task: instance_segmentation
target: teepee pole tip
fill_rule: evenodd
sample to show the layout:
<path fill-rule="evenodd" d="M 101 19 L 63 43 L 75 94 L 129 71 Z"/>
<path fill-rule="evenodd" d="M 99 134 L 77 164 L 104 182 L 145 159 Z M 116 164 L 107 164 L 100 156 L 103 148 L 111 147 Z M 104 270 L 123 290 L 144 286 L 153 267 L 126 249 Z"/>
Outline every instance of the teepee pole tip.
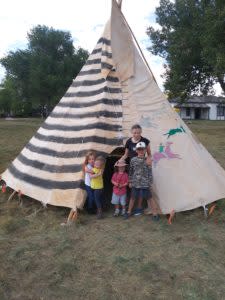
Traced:
<path fill-rule="evenodd" d="M 117 0 L 118 5 L 121 10 L 122 4 L 122 0 Z"/>

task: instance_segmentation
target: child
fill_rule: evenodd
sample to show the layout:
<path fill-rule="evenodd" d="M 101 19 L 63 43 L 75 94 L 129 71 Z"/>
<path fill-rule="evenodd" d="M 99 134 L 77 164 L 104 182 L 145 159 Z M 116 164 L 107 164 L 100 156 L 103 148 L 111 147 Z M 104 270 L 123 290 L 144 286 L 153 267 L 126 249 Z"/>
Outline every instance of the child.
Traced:
<path fill-rule="evenodd" d="M 151 166 L 148 165 L 146 160 L 145 154 L 147 150 L 147 145 L 143 142 L 138 142 L 136 148 L 137 156 L 132 158 L 130 163 L 129 176 L 129 185 L 131 188 L 131 193 L 132 197 L 131 197 L 127 214 L 126 213 L 125 218 L 127 218 L 131 215 L 135 200 L 139 201 L 138 202 L 138 210 L 142 210 L 142 203 L 143 199 L 146 199 L 148 204 L 148 208 L 150 208 L 151 200 L 152 196 L 150 188 L 153 180 L 152 175 L 152 171 Z M 154 207 L 152 207 L 153 219 L 155 220 L 159 220 Z"/>
<path fill-rule="evenodd" d="M 120 160 L 127 160 L 128 158 L 128 164 L 133 157 L 137 156 L 136 147 L 137 143 L 142 142 L 144 142 L 146 145 L 147 160 L 146 161 L 148 165 L 151 165 L 151 157 L 150 142 L 148 139 L 141 136 L 142 131 L 142 127 L 138 124 L 134 124 L 131 129 L 132 137 L 127 140 L 125 146 L 125 152 L 123 156 L 122 156 Z"/>
<path fill-rule="evenodd" d="M 86 155 L 85 160 L 83 166 L 83 170 L 85 174 L 85 189 L 87 193 L 87 209 L 89 213 L 93 213 L 94 211 L 94 206 L 95 202 L 94 199 L 94 195 L 93 191 L 91 187 L 91 181 L 90 174 L 93 174 L 92 169 L 93 169 L 96 155 L 95 152 L 91 151 L 89 151 Z"/>
<path fill-rule="evenodd" d="M 125 161 L 117 161 L 115 165 L 116 171 L 113 175 L 111 181 L 113 185 L 113 190 L 112 199 L 111 203 L 115 205 L 115 209 L 114 216 L 119 216 L 120 210 L 120 205 L 122 206 L 122 210 L 121 215 L 124 215 L 126 211 L 126 187 L 128 184 L 128 175 L 125 171 L 125 167 L 126 165 Z"/>
<path fill-rule="evenodd" d="M 137 143 L 142 142 L 144 142 L 146 145 L 146 151 L 147 157 L 146 162 L 150 167 L 151 165 L 151 158 L 150 141 L 146 138 L 141 136 L 142 132 L 142 127 L 138 124 L 136 124 L 131 127 L 131 129 L 132 137 L 127 140 L 125 146 L 125 152 L 123 156 L 122 156 L 120 160 L 126 160 L 129 165 L 130 161 L 132 158 L 137 156 L 136 147 Z M 142 210 L 138 210 L 135 214 L 135 215 L 140 214 Z M 130 195 L 130 189 L 128 189 L 128 195 Z M 132 199 L 129 200 L 133 201 Z"/>
<path fill-rule="evenodd" d="M 94 164 L 94 168 L 92 170 L 93 174 L 90 174 L 91 182 L 91 187 L 93 190 L 94 198 L 97 209 L 97 219 L 101 219 L 102 217 L 102 206 L 103 186 L 103 174 L 104 170 L 105 160 L 102 156 L 98 156 L 95 160 Z"/>

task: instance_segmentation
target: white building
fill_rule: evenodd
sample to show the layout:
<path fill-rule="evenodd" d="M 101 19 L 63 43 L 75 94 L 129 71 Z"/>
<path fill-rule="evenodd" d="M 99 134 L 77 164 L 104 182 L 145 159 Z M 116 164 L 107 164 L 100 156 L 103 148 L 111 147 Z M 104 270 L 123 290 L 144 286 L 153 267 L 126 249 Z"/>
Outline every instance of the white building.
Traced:
<path fill-rule="evenodd" d="M 225 98 L 223 97 L 209 96 L 193 96 L 184 102 L 182 102 L 178 99 L 173 99 L 169 101 L 172 106 L 173 107 L 179 109 L 180 111 L 179 113 L 182 119 L 192 119 L 190 120 L 196 119 L 219 120 L 225 120 Z"/>

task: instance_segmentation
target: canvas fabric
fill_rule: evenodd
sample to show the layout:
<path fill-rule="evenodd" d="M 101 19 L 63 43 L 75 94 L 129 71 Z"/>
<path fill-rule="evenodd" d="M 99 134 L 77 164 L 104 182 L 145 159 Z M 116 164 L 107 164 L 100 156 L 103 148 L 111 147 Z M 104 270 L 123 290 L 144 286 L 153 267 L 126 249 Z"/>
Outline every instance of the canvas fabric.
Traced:
<path fill-rule="evenodd" d="M 153 193 L 154 197 L 157 201 L 162 213 L 168 214 L 172 211 L 183 211 L 206 205 L 217 200 L 225 197 L 225 171 L 209 153 L 187 126 L 180 117 L 173 109 L 164 95 L 159 88 L 152 74 L 149 70 L 133 40 L 134 57 L 128 56 L 125 63 L 129 64 L 129 59 L 134 61 L 134 75 L 123 82 L 122 87 L 123 91 L 127 95 L 123 99 L 123 131 L 125 140 L 130 134 L 130 129 L 133 124 L 138 123 L 142 126 L 143 130 L 142 135 L 151 140 L 151 148 L 153 164 L 152 168 L 154 181 L 153 186 Z M 112 24 L 112 38 L 117 17 L 120 19 L 123 17 L 121 12 L 114 1 L 114 21 Z M 119 32 L 116 38 L 116 43 L 120 43 L 121 36 Z M 127 36 L 132 34 L 125 24 Z M 116 46 L 113 39 L 112 40 L 112 52 Z M 122 65 L 124 60 L 116 58 Z"/>

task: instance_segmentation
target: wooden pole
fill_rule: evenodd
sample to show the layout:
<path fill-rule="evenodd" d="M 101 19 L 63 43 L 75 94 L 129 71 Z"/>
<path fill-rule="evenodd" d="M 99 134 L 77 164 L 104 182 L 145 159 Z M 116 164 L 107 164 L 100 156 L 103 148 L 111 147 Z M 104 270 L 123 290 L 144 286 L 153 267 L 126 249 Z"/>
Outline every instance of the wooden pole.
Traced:
<path fill-rule="evenodd" d="M 121 10 L 122 7 L 122 0 L 117 0 L 118 5 Z"/>
<path fill-rule="evenodd" d="M 22 195 L 23 195 L 21 191 L 22 190 L 18 190 L 18 196 L 19 204 L 22 208 L 23 204 Z"/>

